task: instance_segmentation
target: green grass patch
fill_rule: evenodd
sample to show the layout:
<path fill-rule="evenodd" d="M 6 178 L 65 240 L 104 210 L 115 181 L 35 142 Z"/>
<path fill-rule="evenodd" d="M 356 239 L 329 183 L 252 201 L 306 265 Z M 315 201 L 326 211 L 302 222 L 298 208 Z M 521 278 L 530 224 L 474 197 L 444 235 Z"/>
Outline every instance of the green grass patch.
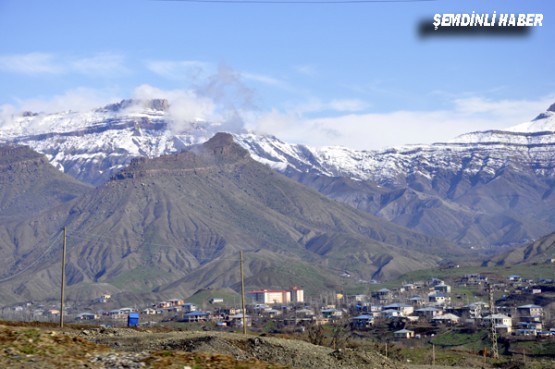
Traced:
<path fill-rule="evenodd" d="M 157 285 L 156 281 L 163 280 L 171 280 L 172 274 L 168 272 L 161 271 L 157 268 L 140 266 L 128 271 L 122 273 L 108 281 L 111 284 L 118 288 L 133 292 L 144 292 L 145 285 Z"/>
<path fill-rule="evenodd" d="M 544 340 L 546 341 L 532 340 L 512 342 L 509 349 L 511 353 L 518 355 L 543 356 L 555 357 L 555 342 Z"/>
<path fill-rule="evenodd" d="M 487 333 L 482 331 L 472 332 L 463 332 L 456 330 L 452 330 L 439 335 L 434 337 L 431 341 L 434 345 L 445 347 L 464 347 L 466 350 L 476 352 L 488 344 L 488 338 Z"/>
<path fill-rule="evenodd" d="M 553 264 L 541 263 L 533 265 L 493 266 L 481 267 L 483 266 L 466 266 L 458 268 L 444 269 L 429 269 L 414 271 L 404 274 L 394 280 L 391 280 L 372 286 L 372 290 L 377 290 L 384 287 L 388 288 L 393 287 L 397 287 L 404 283 L 408 283 L 420 281 L 426 281 L 436 277 L 451 283 L 467 274 L 479 274 L 487 277 L 491 280 L 507 280 L 510 275 L 520 275 L 522 278 L 536 280 L 540 278 L 553 278 Z M 454 289 L 452 293 L 468 293 L 480 288 L 479 285 L 476 289 L 472 287 L 464 287 L 460 289 Z"/>
<path fill-rule="evenodd" d="M 241 298 L 240 294 L 228 288 L 229 289 L 205 289 L 197 291 L 186 299 L 186 302 L 194 303 L 201 309 L 212 308 L 210 309 L 216 308 L 219 306 L 240 306 L 241 302 Z M 212 304 L 211 305 L 209 301 L 213 298 L 223 298 L 223 303 L 219 304 Z"/>

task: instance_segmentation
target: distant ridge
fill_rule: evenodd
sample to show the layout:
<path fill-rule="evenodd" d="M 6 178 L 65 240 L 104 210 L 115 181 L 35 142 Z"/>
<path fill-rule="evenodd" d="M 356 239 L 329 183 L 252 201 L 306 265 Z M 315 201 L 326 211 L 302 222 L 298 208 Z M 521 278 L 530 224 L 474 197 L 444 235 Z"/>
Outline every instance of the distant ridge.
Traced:
<path fill-rule="evenodd" d="M 507 122 L 508 129 L 466 133 L 449 141 L 430 145 L 410 145 L 378 150 L 354 150 L 343 147 L 314 147 L 286 143 L 276 137 L 242 132 L 233 132 L 234 140 L 248 152 L 252 158 L 330 198 L 399 225 L 430 236 L 449 240 L 464 250 L 487 250 L 491 248 L 520 245 L 552 232 L 555 222 L 552 210 L 555 205 L 555 197 L 552 190 L 555 186 L 555 109 L 552 104 L 548 109 L 529 122 L 511 126 L 515 122 Z M 127 100 L 86 112 L 64 112 L 53 114 L 26 113 L 4 124 L 0 134 L 0 142 L 26 144 L 45 155 L 53 165 L 79 180 L 98 186 L 107 182 L 136 158 L 153 158 L 180 151 L 191 145 L 204 143 L 223 128 L 221 123 L 200 121 L 182 122 L 172 115 L 172 106 L 162 99 L 148 100 Z"/>
<path fill-rule="evenodd" d="M 238 287 L 238 251 L 245 252 L 247 283 L 250 287 L 279 287 L 284 283 L 303 286 L 312 292 L 341 287 L 341 275 L 346 269 L 355 279 L 387 278 L 412 270 L 437 266 L 443 258 L 457 255 L 458 251 L 448 243 L 410 231 L 326 198 L 255 161 L 234 140 L 230 134 L 220 133 L 204 144 L 193 146 L 179 153 L 148 159 L 136 159 L 105 184 L 71 202 L 26 221 L 0 230 L 0 234 L 14 257 L 0 262 L 3 291 L 12 291 L 5 299 L 49 298 L 59 280 L 59 249 L 49 246 L 59 241 L 60 228 L 65 225 L 69 230 L 68 273 L 69 296 L 108 290 L 127 299 L 167 298 L 177 295 L 187 296 L 202 288 Z M 22 274 L 17 273 L 21 265 L 32 265 L 31 269 Z"/>
<path fill-rule="evenodd" d="M 552 233 L 543 237 L 536 241 L 519 247 L 492 258 L 485 263 L 487 265 L 504 265 L 544 263 L 552 264 L 555 263 L 555 233 Z"/>
<path fill-rule="evenodd" d="M 28 218 L 32 216 L 72 200 L 91 190 L 92 186 L 81 183 L 57 170 L 49 164 L 47 158 L 25 146 L 0 145 L 0 222 L 12 222 Z"/>

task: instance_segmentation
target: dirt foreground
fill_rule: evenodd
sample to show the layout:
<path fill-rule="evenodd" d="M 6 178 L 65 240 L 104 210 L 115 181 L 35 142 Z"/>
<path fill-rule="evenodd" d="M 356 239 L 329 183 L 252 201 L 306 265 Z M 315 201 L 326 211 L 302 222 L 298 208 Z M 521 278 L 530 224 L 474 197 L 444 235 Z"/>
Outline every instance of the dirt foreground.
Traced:
<path fill-rule="evenodd" d="M 62 330 L 56 328 L 8 326 L 0 324 L 0 368 L 50 369 L 59 368 L 69 369 L 80 368 L 170 368 L 189 369 L 212 368 L 220 369 L 233 368 L 268 369 L 272 368 L 339 369 L 406 369 L 406 366 L 391 361 L 376 352 L 363 352 L 346 349 L 335 351 L 327 347 L 317 346 L 301 341 L 268 337 L 262 337 L 220 332 L 161 332 L 143 331 L 125 328 L 88 328 L 84 329 L 66 328 Z"/>

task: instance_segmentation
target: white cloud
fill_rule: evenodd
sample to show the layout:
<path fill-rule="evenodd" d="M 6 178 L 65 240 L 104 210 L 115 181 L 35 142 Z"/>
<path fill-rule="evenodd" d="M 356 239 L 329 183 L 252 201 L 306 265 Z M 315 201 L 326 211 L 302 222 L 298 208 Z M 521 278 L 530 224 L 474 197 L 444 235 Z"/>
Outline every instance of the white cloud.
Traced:
<path fill-rule="evenodd" d="M 36 98 L 23 100 L 19 100 L 16 105 L 7 104 L 0 106 L 0 127 L 8 127 L 14 122 L 13 118 L 23 112 L 46 113 L 46 114 L 66 111 L 83 112 L 98 108 L 114 102 L 120 101 L 122 98 L 117 95 L 114 90 L 109 89 L 101 90 L 97 90 L 83 87 L 79 87 L 48 98 Z M 34 122 L 38 124 L 41 120 Z M 32 120 L 29 124 L 33 124 Z"/>
<path fill-rule="evenodd" d="M 12 123 L 16 115 L 19 113 L 16 108 L 12 105 L 8 104 L 3 104 L 5 105 L 0 105 L 0 127 L 3 127 Z"/>
<path fill-rule="evenodd" d="M 124 56 L 116 53 L 100 53 L 84 57 L 74 57 L 45 53 L 36 53 L 4 55 L 0 56 L 0 70 L 4 72 L 31 75 L 47 75 L 68 74 L 73 73 L 94 76 L 107 75 L 125 72 L 127 70 L 124 64 Z"/>
<path fill-rule="evenodd" d="M 298 115 L 291 113 L 287 113 L 281 112 L 276 109 L 272 109 L 271 111 L 255 114 L 250 116 L 246 123 L 246 129 L 254 131 L 261 134 L 271 135 L 275 135 L 281 139 L 286 141 L 290 139 L 295 142 L 299 142 L 299 137 L 302 137 L 302 133 L 305 128 L 303 119 Z"/>
<path fill-rule="evenodd" d="M 280 83 L 271 77 L 253 74 L 243 74 L 224 64 L 217 65 L 196 61 L 151 61 L 147 63 L 147 68 L 153 72 L 170 79 L 184 82 L 190 86 L 186 93 L 188 99 L 202 99 L 205 103 L 200 105 L 207 107 L 206 102 L 210 101 L 210 105 L 212 119 L 216 119 L 222 122 L 222 129 L 233 130 L 242 130 L 244 112 L 254 109 L 254 103 L 255 95 L 253 90 L 243 83 L 243 79 L 247 78 L 268 84 Z"/>
<path fill-rule="evenodd" d="M 193 91 L 189 90 L 164 90 L 148 85 L 141 85 L 134 90 L 134 98 L 141 99 L 164 99 L 168 100 L 170 107 L 169 113 L 171 121 L 169 127 L 173 132 L 178 133 L 190 127 L 191 123 L 198 121 L 216 121 L 220 119 L 216 113 L 216 107 L 214 103 L 210 98 L 199 96 Z"/>
<path fill-rule="evenodd" d="M 298 73 L 305 76 L 311 77 L 315 77 L 318 75 L 318 71 L 316 67 L 317 66 L 306 64 L 308 65 L 301 65 L 294 67 L 294 70 Z"/>
<path fill-rule="evenodd" d="M 537 100 L 502 100 L 496 101 L 477 98 L 459 99 L 453 100 L 452 109 L 432 111 L 398 111 L 382 113 L 348 114 L 337 117 L 328 117 L 312 119 L 290 112 L 282 112 L 274 111 L 260 115 L 258 119 L 249 121 L 248 128 L 258 132 L 275 135 L 287 141 L 317 146 L 336 145 L 359 149 L 376 149 L 407 144 L 427 144 L 435 142 L 445 142 L 461 134 L 476 131 L 507 128 L 516 124 L 530 120 L 550 106 L 555 100 L 555 96 L 551 95 Z"/>
<path fill-rule="evenodd" d="M 485 114 L 491 117 L 495 117 L 519 119 L 523 121 L 531 119 L 531 116 L 526 117 L 526 115 L 534 111 L 537 113 L 544 111 L 550 102 L 554 100 L 554 96 L 549 96 L 547 97 L 536 101 L 522 100 L 501 100 L 497 101 L 489 99 L 484 99 L 479 97 L 463 98 L 455 99 L 454 102 L 456 111 L 462 114 L 466 114 L 470 115 L 477 114 Z"/>
<path fill-rule="evenodd" d="M 335 112 L 346 113 L 359 112 L 365 110 L 370 105 L 366 102 L 358 99 L 335 99 L 328 101 L 322 101 L 318 99 L 312 99 L 308 101 L 294 106 L 290 109 L 294 111 L 298 114 L 313 113 Z"/>
<path fill-rule="evenodd" d="M 192 60 L 173 61 L 171 60 L 155 60 L 146 62 L 146 67 L 152 72 L 168 79 L 191 81 L 196 81 L 205 78 L 214 72 L 215 68 L 213 64 L 205 62 Z"/>
<path fill-rule="evenodd" d="M 285 82 L 273 77 L 265 75 L 252 73 L 243 72 L 241 75 L 244 79 L 249 80 L 267 85 L 277 87 L 286 87 L 286 83 Z"/>
<path fill-rule="evenodd" d="M 352 112 L 361 111 L 367 108 L 368 104 L 364 101 L 356 99 L 336 99 L 330 101 L 328 105 L 330 109 L 335 111 L 342 112 Z"/>
<path fill-rule="evenodd" d="M 125 59 L 123 55 L 115 53 L 99 53 L 90 57 L 78 58 L 69 61 L 68 64 L 70 70 L 79 73 L 87 75 L 108 75 L 127 72 L 127 68 L 125 66 Z"/>
<path fill-rule="evenodd" d="M 122 99 L 116 96 L 114 91 L 109 89 L 103 90 L 92 89 L 83 87 L 79 87 L 54 96 L 46 99 L 40 98 L 21 100 L 18 103 L 17 111 L 26 111 L 47 113 L 51 113 L 70 110 L 80 112 L 89 110 L 100 107 L 108 103 L 117 101 Z"/>
<path fill-rule="evenodd" d="M 6 72 L 31 75 L 44 74 L 59 74 L 64 72 L 63 66 L 60 66 L 54 55 L 46 53 L 42 53 L 34 52 L 36 53 L 4 55 L 0 56 L 0 70 Z"/>
<path fill-rule="evenodd" d="M 229 88 L 230 82 L 236 85 L 240 84 L 243 86 L 242 90 L 247 91 L 242 81 L 249 81 L 273 87 L 284 89 L 292 89 L 285 81 L 269 75 L 236 70 L 227 65 L 223 64 L 217 64 L 193 60 L 154 60 L 146 62 L 147 69 L 156 74 L 170 80 L 179 81 L 190 84 L 199 90 L 205 89 L 216 81 L 220 84 L 225 83 Z"/>

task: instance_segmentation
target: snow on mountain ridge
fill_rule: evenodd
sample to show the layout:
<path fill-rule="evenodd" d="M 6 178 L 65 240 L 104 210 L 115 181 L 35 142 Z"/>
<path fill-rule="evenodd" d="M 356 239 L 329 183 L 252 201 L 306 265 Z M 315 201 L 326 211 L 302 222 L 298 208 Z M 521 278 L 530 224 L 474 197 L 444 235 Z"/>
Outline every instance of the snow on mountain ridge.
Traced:
<path fill-rule="evenodd" d="M 154 157 L 175 152 L 193 144 L 201 143 L 209 139 L 217 130 L 217 125 L 191 123 L 187 132 L 175 134 L 168 129 L 168 122 L 172 121 L 168 113 L 168 104 L 163 100 L 124 100 L 119 103 L 108 105 L 102 108 L 85 112 L 66 112 L 50 114 L 25 113 L 1 124 L 0 142 L 27 145 L 46 156 L 53 165 L 66 173 L 86 182 L 99 184 L 109 179 L 112 174 L 120 168 L 128 164 L 133 157 Z"/>
<path fill-rule="evenodd" d="M 264 136 L 251 133 L 234 133 L 235 141 L 248 150 L 254 159 L 284 173 L 291 171 L 320 174 L 332 177 L 347 177 L 354 180 L 371 180 L 381 184 L 405 182 L 407 177 L 421 176 L 432 180 L 442 169 L 472 175 L 479 172 L 491 175 L 504 166 L 520 162 L 536 163 L 535 167 L 539 174 L 555 175 L 545 170 L 555 158 L 550 146 L 555 145 L 555 129 L 547 133 L 544 128 L 555 124 L 555 112 L 547 111 L 544 117 L 528 123 L 528 127 L 513 130 L 476 132 L 462 135 L 448 142 L 429 145 L 408 145 L 381 150 L 363 151 L 340 147 L 314 147 L 297 144 L 288 144 L 272 136 Z M 169 131 L 168 124 L 170 119 L 167 102 L 158 99 L 148 102 L 126 100 L 84 113 L 69 112 L 45 115 L 25 114 L 16 118 L 10 127 L 3 126 L 0 132 L 0 142 L 26 144 L 47 156 L 54 165 L 79 179 L 96 184 L 106 181 L 114 171 L 126 165 L 134 157 L 153 157 L 175 152 L 189 145 L 201 143 L 209 139 L 219 128 L 218 124 L 203 122 L 191 123 L 186 131 L 178 134 Z"/>
<path fill-rule="evenodd" d="M 555 104 L 550 107 L 550 110 L 542 114 L 530 122 L 526 122 L 506 129 L 507 131 L 516 132 L 523 132 L 527 133 L 538 132 L 555 132 Z"/>
<path fill-rule="evenodd" d="M 14 117 L 8 121 L 0 122 L 2 129 L 0 132 L 0 141 L 12 139 L 23 136 L 27 136 L 43 134 L 64 133 L 105 125 L 109 122 L 139 120 L 142 118 L 152 119 L 152 120 L 165 118 L 165 111 L 163 110 L 152 108 L 152 104 L 141 101 L 131 100 L 124 100 L 117 104 L 111 104 L 99 109 L 83 112 L 68 111 L 48 114 L 40 113 L 27 113 Z"/>

